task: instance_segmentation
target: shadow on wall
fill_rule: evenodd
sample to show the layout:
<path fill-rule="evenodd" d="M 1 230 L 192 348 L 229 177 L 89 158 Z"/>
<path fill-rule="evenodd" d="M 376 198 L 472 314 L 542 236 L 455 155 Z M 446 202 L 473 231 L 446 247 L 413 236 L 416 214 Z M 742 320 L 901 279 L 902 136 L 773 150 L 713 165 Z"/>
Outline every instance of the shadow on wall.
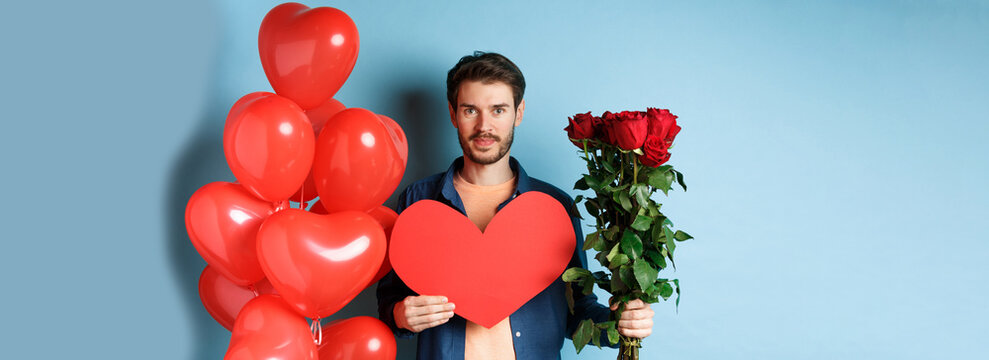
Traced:
<path fill-rule="evenodd" d="M 229 345 L 230 332 L 215 322 L 203 307 L 198 294 L 198 280 L 205 263 L 192 245 L 186 232 L 184 215 L 187 201 L 196 190 L 205 184 L 216 181 L 235 181 L 227 166 L 223 153 L 222 132 L 224 122 L 231 103 L 227 104 L 225 98 L 234 99 L 244 94 L 224 96 L 217 91 L 223 79 L 215 79 L 206 87 L 212 91 L 197 127 L 172 162 L 167 183 L 164 219 L 167 227 L 166 246 L 177 291 L 187 314 L 187 331 L 192 347 L 191 359 L 221 359 Z M 385 204 L 394 208 L 398 194 L 409 184 L 428 175 L 445 170 L 458 152 L 453 128 L 447 121 L 446 102 L 441 88 L 430 87 L 423 83 L 389 84 L 380 88 L 401 89 L 391 95 L 379 110 L 395 119 L 408 135 L 410 149 L 407 170 L 399 187 Z M 372 285 L 337 313 L 323 320 L 324 324 L 334 320 L 363 315 L 377 317 L 376 285 Z M 398 359 L 414 359 L 416 350 L 415 339 L 398 339 Z"/>

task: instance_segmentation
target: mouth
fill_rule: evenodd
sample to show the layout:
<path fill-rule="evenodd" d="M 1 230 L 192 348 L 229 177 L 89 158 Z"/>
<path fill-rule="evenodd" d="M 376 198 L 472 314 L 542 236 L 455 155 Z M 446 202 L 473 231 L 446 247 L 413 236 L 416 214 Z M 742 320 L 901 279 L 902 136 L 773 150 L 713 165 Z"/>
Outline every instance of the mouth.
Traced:
<path fill-rule="evenodd" d="M 497 141 L 496 137 L 486 136 L 473 136 L 471 140 L 475 146 L 481 148 L 485 148 L 494 145 Z"/>

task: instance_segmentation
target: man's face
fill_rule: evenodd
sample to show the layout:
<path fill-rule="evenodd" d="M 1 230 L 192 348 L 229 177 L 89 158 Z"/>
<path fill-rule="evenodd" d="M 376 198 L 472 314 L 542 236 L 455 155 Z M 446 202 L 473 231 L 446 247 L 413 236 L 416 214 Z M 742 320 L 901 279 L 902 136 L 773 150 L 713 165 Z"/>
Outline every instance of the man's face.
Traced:
<path fill-rule="evenodd" d="M 510 86 L 502 82 L 494 82 L 486 84 L 480 81 L 464 81 L 459 85 L 457 104 L 450 106 L 451 117 L 453 124 L 458 130 L 458 137 L 465 156 L 477 164 L 486 165 L 492 164 L 504 158 L 509 152 L 513 140 L 514 130 L 521 122 L 524 110 L 524 99 L 517 109 L 514 106 L 513 94 Z"/>

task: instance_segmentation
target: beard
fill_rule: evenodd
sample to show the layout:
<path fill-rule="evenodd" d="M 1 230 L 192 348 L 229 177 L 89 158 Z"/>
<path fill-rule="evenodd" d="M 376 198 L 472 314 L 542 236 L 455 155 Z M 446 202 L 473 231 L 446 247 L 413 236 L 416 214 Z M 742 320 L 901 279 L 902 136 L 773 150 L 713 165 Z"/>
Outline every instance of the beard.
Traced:
<path fill-rule="evenodd" d="M 500 160 L 508 153 L 513 142 L 514 134 L 514 127 L 512 127 L 508 136 L 504 141 L 499 137 L 493 134 L 488 134 L 476 133 L 465 139 L 462 135 L 457 135 L 464 154 L 473 162 L 482 165 L 490 165 Z M 471 149 L 470 144 L 475 138 L 485 138 L 494 140 L 497 147 L 493 150 L 496 150 L 494 154 L 485 155 Z"/>

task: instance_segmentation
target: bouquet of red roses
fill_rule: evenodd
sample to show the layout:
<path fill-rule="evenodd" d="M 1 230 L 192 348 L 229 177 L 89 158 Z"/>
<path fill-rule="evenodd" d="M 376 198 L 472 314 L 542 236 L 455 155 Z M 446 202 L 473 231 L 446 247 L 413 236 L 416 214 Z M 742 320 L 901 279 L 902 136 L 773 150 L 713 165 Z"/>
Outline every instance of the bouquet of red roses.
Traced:
<path fill-rule="evenodd" d="M 572 142 L 582 150 L 581 156 L 587 163 L 588 171 L 574 185 L 575 190 L 593 190 L 594 196 L 577 195 L 576 202 L 583 203 L 588 213 L 595 218 L 595 231 L 587 234 L 582 250 L 594 249 L 597 253 L 595 259 L 609 271 L 594 272 L 578 267 L 567 269 L 562 276 L 564 281 L 578 284 L 584 294 L 590 294 L 595 284 L 612 295 L 613 301 L 623 303 L 637 299 L 650 303 L 657 303 L 661 296 L 665 301 L 676 291 L 678 305 L 680 292 L 678 279 L 659 278 L 659 273 L 669 265 L 675 267 L 673 256 L 677 243 L 693 238 L 685 232 L 672 229 L 673 224 L 660 210 L 661 204 L 651 198 L 657 189 L 667 195 L 675 181 L 686 191 L 683 174 L 667 164 L 674 139 L 681 129 L 676 122 L 677 117 L 665 109 L 649 108 L 645 111 L 606 112 L 600 117 L 592 116 L 590 112 L 573 116 L 565 129 Z M 612 344 L 621 343 L 618 359 L 637 359 L 641 340 L 620 335 L 615 325 L 625 307 L 620 305 L 610 321 L 596 324 L 590 319 L 581 322 L 573 335 L 573 342 L 578 352 L 589 342 L 600 347 L 600 335 L 603 330 Z M 568 286 L 568 302 L 573 312 L 572 289 Z"/>

